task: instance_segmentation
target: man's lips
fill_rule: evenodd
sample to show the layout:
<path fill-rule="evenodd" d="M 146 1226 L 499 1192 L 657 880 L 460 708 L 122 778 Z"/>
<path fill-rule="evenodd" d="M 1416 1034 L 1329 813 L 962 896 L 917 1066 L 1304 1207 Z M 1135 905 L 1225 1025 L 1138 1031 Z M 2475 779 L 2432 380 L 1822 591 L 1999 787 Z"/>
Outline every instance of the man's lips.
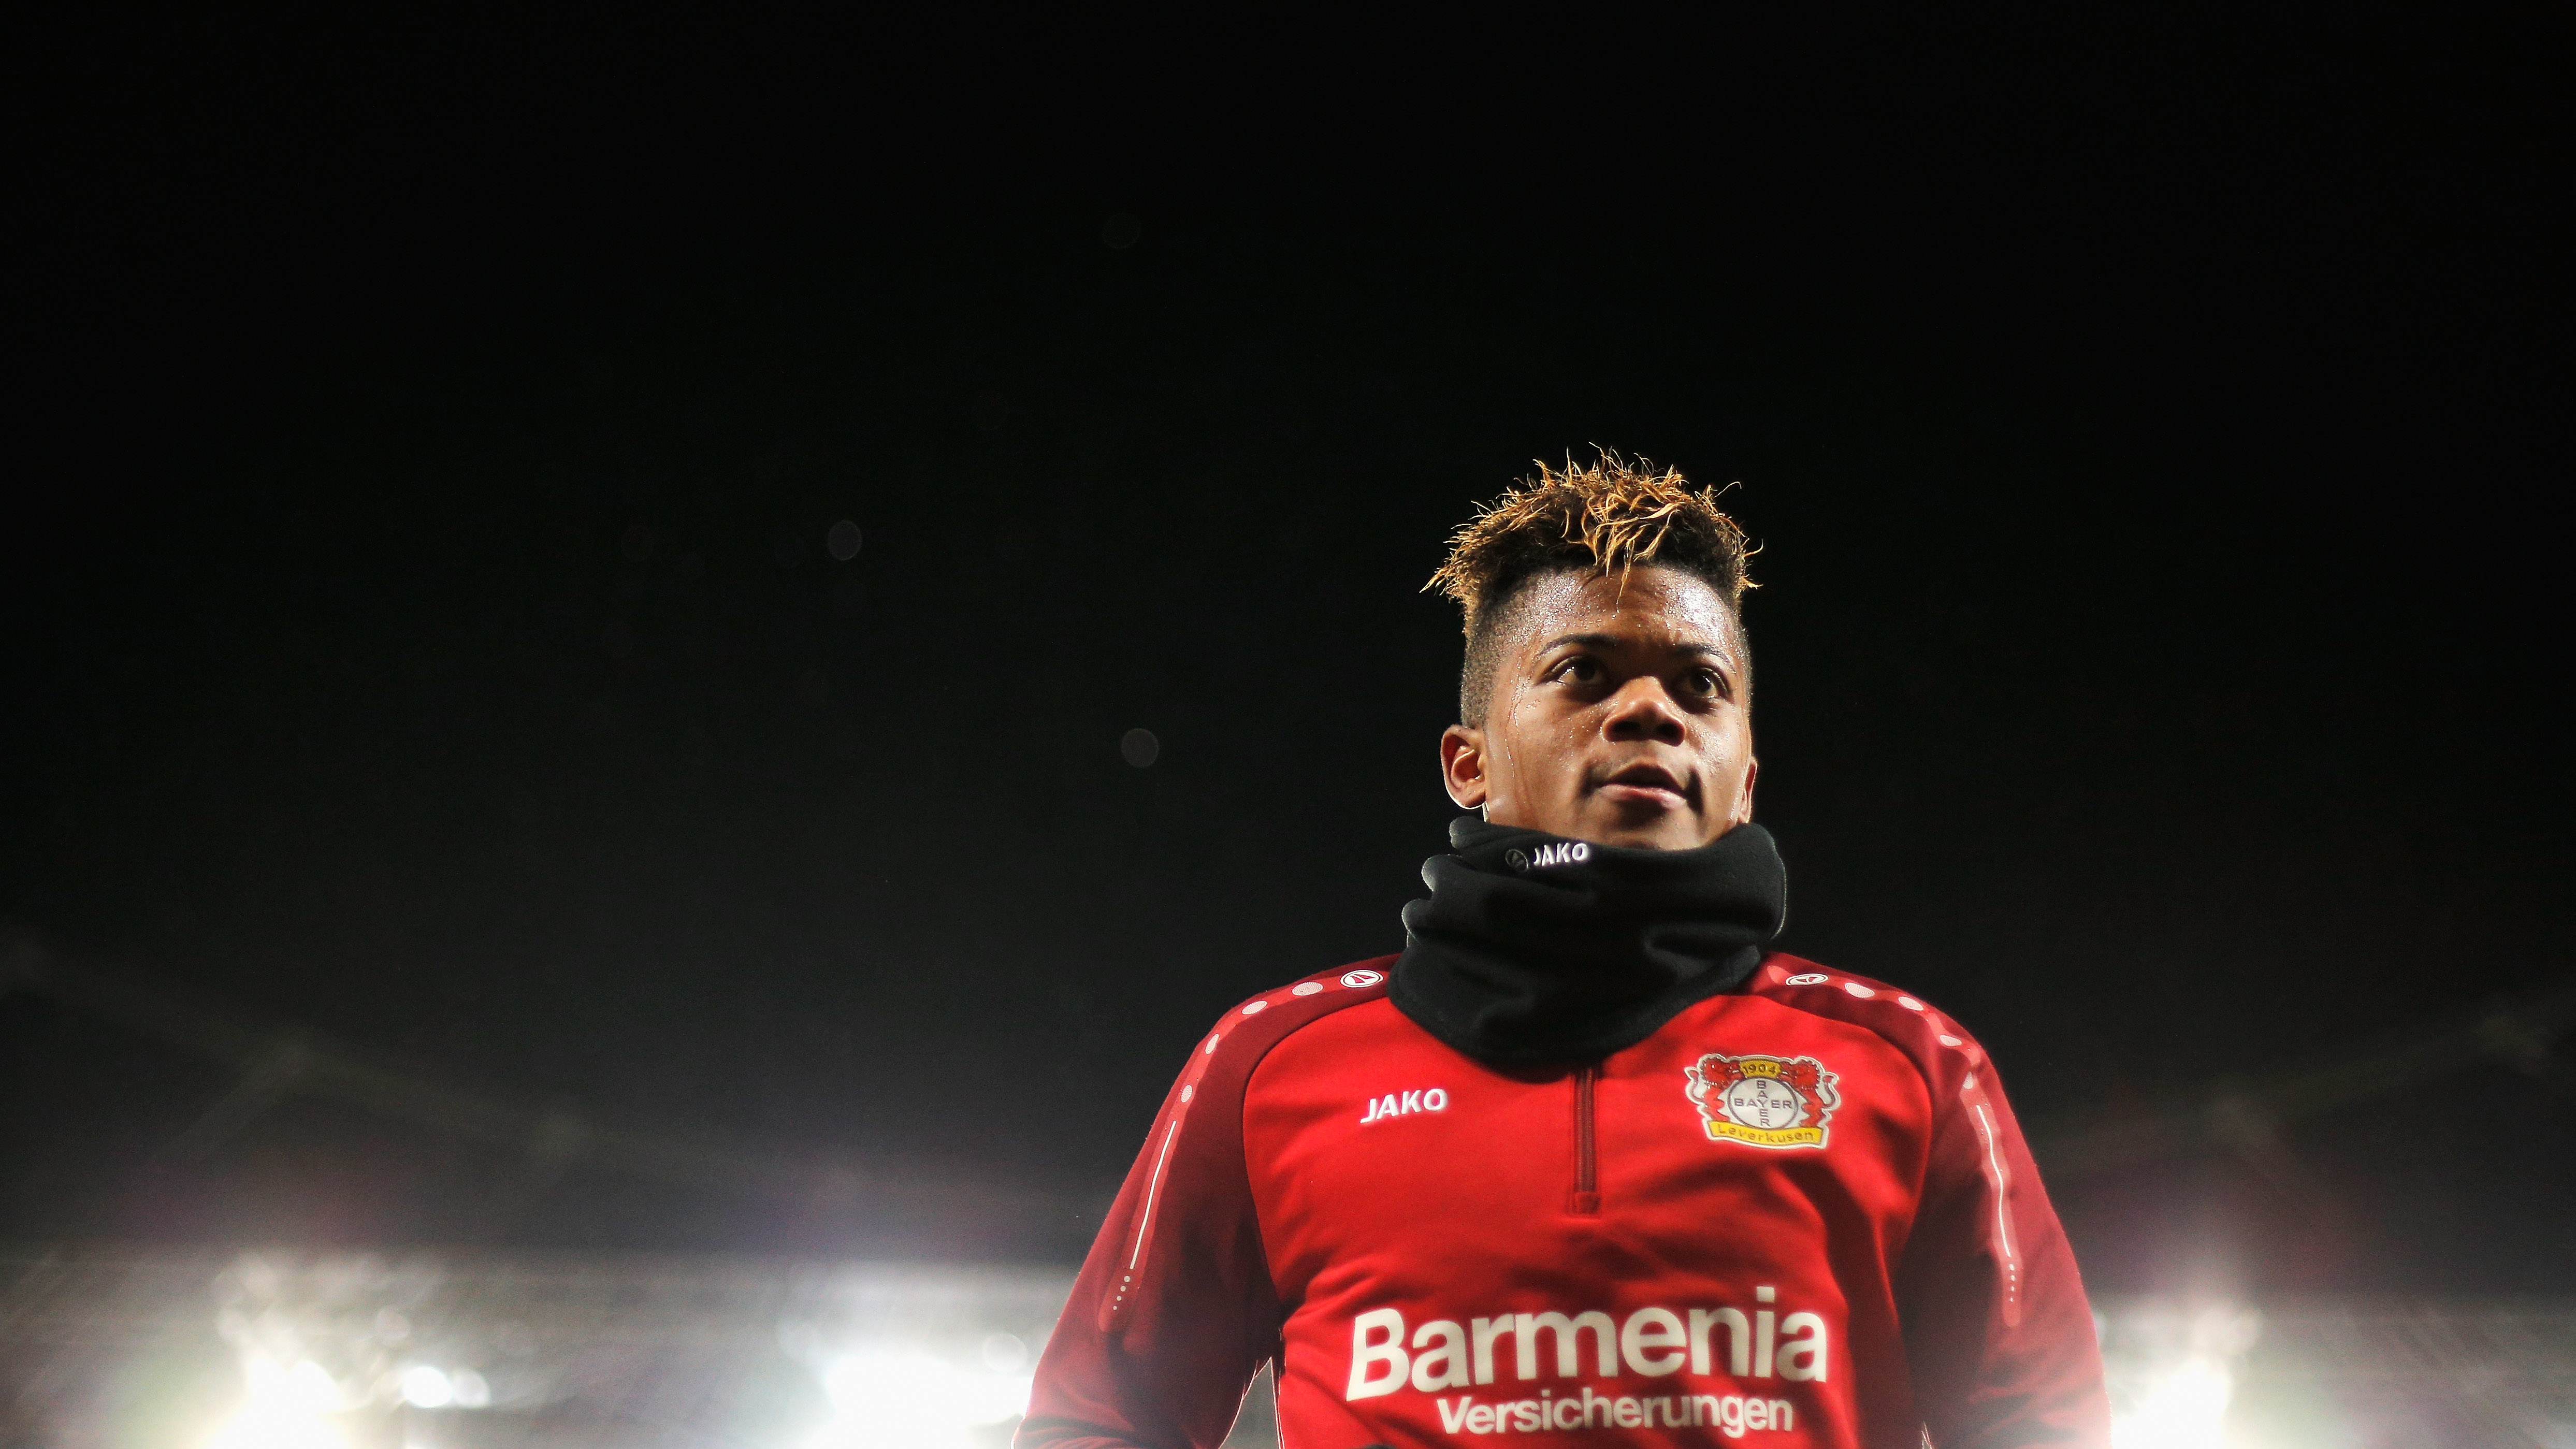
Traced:
<path fill-rule="evenodd" d="M 1612 774 L 1597 787 L 1599 793 L 1613 800 L 1675 808 L 1688 804 L 1692 793 L 1686 781 L 1662 767 L 1643 763 L 1627 766 Z"/>

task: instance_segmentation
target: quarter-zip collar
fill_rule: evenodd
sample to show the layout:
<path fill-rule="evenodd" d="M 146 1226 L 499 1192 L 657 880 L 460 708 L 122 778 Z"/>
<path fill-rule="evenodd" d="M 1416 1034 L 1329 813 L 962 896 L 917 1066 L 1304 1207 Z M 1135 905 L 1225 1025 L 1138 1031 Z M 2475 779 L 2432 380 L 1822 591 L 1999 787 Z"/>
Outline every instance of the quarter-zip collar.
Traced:
<path fill-rule="evenodd" d="M 1676 851 L 1598 845 L 1468 817 L 1451 823 L 1452 852 L 1426 860 L 1422 875 L 1432 894 L 1403 908 L 1408 944 L 1393 973 L 1389 998 L 1410 1018 L 1445 1044 L 1491 1065 L 1516 1065 L 1597 1060 L 1646 1038 L 1688 1005 L 1743 983 L 1785 920 L 1785 870 L 1771 837 L 1759 825 L 1740 825 L 1704 848 Z"/>

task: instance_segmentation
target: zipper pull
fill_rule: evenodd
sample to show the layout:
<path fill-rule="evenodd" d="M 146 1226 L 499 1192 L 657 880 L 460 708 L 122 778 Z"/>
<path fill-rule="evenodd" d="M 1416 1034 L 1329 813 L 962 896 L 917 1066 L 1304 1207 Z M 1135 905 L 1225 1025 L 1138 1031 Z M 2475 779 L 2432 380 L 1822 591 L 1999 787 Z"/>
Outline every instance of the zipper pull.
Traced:
<path fill-rule="evenodd" d="M 1574 1189 L 1569 1198 L 1568 1211 L 1577 1216 L 1598 1216 L 1600 1209 L 1600 1194 L 1598 1189 L 1596 1133 L 1596 1085 L 1600 1069 L 1595 1065 L 1578 1067 L 1575 1074 L 1577 1171 Z"/>

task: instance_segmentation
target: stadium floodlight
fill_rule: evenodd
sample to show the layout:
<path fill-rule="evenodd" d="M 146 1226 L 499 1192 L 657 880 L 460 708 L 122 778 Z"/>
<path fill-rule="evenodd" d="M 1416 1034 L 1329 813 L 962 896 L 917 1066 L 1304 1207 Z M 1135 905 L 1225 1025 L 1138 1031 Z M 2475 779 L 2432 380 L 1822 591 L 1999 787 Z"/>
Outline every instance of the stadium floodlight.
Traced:
<path fill-rule="evenodd" d="M 448 1375 L 436 1366 L 420 1365 L 405 1370 L 400 1377 L 401 1397 L 407 1404 L 426 1409 L 443 1408 L 456 1400 L 455 1388 Z"/>
<path fill-rule="evenodd" d="M 969 1371 L 927 1354 L 861 1351 L 837 1359 L 823 1372 L 823 1384 L 834 1410 L 832 1419 L 808 1442 L 807 1449 L 968 1449 L 970 1429 L 1006 1421 L 1025 1412 L 1031 1381 L 1030 1374 Z"/>
<path fill-rule="evenodd" d="M 346 1406 L 339 1386 L 327 1371 L 310 1359 L 302 1359 L 289 1368 L 263 1355 L 251 1355 L 245 1362 L 246 1393 L 238 1411 L 206 1441 L 202 1449 L 348 1449 L 347 1440 L 331 1417 Z"/>
<path fill-rule="evenodd" d="M 400 1400 L 412 1406 L 425 1409 L 455 1408 L 476 1409 L 488 1407 L 491 1401 L 491 1392 L 487 1381 L 473 1369 L 446 1370 L 432 1365 L 417 1365 L 403 1370 L 398 1381 Z"/>
<path fill-rule="evenodd" d="M 2134 1412 L 2116 1417 L 2113 1426 L 2113 1449 L 2242 1449 L 2225 1434 L 2224 1417 L 2233 1391 L 2232 1377 L 2223 1365 L 2198 1357 L 2187 1360 L 2152 1385 L 2139 1401 Z"/>

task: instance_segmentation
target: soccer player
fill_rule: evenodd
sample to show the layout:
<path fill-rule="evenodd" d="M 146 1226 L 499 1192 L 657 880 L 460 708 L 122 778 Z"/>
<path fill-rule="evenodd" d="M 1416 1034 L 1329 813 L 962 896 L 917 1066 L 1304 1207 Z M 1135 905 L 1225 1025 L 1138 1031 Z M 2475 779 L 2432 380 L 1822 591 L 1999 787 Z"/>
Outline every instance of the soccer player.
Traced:
<path fill-rule="evenodd" d="M 1460 719 L 1440 740 L 1446 786 L 1466 815 L 1422 872 L 1431 894 L 1405 908 L 1402 954 L 1327 971 L 1244 1001 L 1195 1044 L 1098 1236 L 1040 1365 L 1018 1449 L 1215 1449 L 1260 1366 L 1272 1364 L 1286 1449 L 1573 1442 L 1969 1448 L 2108 1443 L 2107 1409 L 2091 1314 L 2070 1252 L 1991 1063 L 1963 1026 L 1899 988 L 1768 949 L 1784 916 L 1784 869 L 1770 836 L 1753 822 L 1752 662 L 1741 614 L 1747 540 L 1706 489 L 1610 455 L 1516 485 L 1464 527 L 1434 581 L 1464 607 Z"/>

